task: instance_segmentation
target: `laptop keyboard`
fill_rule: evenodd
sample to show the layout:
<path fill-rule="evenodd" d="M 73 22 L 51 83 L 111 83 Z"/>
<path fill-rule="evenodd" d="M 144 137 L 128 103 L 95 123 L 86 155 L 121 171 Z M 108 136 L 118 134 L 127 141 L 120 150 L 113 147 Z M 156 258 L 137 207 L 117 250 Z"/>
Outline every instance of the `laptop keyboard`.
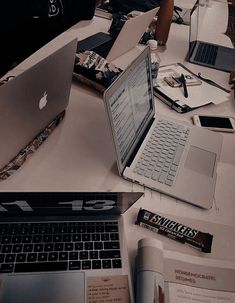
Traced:
<path fill-rule="evenodd" d="M 167 185 L 172 186 L 174 182 L 177 172 L 181 157 L 183 152 L 190 132 L 190 128 L 185 126 L 174 123 L 163 119 L 159 119 L 156 124 L 156 126 L 138 161 L 134 170 L 135 173 Z"/>
<path fill-rule="evenodd" d="M 119 268 L 122 266 L 117 221 L 110 221 L 108 222 L 75 222 L 41 223 L 22 223 L 0 224 L 0 273 L 25 272 L 81 270 Z"/>
<path fill-rule="evenodd" d="M 215 63 L 218 51 L 218 46 L 204 43 L 199 42 L 201 43 L 198 46 L 197 52 L 195 56 L 195 61 L 204 63 L 212 65 L 216 64 Z"/>

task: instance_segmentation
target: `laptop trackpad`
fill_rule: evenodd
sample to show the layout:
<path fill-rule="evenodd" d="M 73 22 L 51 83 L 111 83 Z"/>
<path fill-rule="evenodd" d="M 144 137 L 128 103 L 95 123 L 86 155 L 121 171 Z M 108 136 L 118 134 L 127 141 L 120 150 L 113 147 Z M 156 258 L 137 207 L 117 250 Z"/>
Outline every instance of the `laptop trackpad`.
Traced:
<path fill-rule="evenodd" d="M 216 154 L 199 148 L 194 146 L 190 146 L 186 161 L 185 163 L 185 167 L 192 170 L 204 175 L 211 177 L 213 176 L 213 174 L 216 158 Z"/>
<path fill-rule="evenodd" d="M 76 303 L 80 302 L 82 303 L 85 301 L 84 294 L 85 284 L 85 280 L 84 273 L 80 272 L 75 272 L 73 273 L 55 273 L 31 274 L 9 275 L 2 276 L 0 279 L 1 284 L 0 297 L 0 302 L 9 303 Z"/>

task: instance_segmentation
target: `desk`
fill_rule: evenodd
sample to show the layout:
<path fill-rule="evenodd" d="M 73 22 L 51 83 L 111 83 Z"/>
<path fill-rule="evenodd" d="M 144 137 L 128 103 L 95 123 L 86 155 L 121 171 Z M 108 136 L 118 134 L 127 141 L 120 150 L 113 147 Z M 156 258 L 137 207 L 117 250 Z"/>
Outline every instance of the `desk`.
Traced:
<path fill-rule="evenodd" d="M 0 191 L 144 191 L 145 195 L 124 215 L 130 254 L 133 258 L 136 251 L 136 244 L 138 239 L 144 236 L 152 236 L 162 240 L 167 248 L 202 256 L 202 254 L 194 249 L 144 230 L 134 225 L 136 215 L 140 206 L 153 211 L 163 214 L 188 225 L 199 228 L 214 235 L 212 253 L 202 257 L 235 260 L 235 243 L 234 239 L 235 225 L 235 206 L 234 202 L 235 192 L 234 182 L 235 178 L 235 134 L 223 134 L 224 140 L 221 158 L 218 168 L 218 176 L 215 197 L 215 203 L 211 210 L 203 210 L 154 191 L 145 188 L 122 179 L 118 174 L 115 162 L 114 152 L 107 124 L 105 111 L 100 94 L 74 80 L 71 91 L 70 101 L 65 118 L 61 124 L 31 158 L 14 174 L 8 179 L 0 183 Z M 215 81 L 228 88 L 228 74 L 188 63 L 183 59 L 187 52 L 188 46 L 188 27 L 184 25 L 172 24 L 167 49 L 160 52 L 162 64 L 182 62 L 196 73 L 200 71 L 202 75 Z M 235 115 L 235 103 L 231 95 L 231 100 L 219 105 L 210 105 L 182 115 L 175 112 L 158 100 L 156 100 L 156 109 L 161 113 L 183 120 L 187 123 L 192 124 L 191 117 L 195 114 L 204 113 L 230 115 Z M 65 35 L 76 36 L 83 40 L 90 32 L 106 31 L 111 21 L 94 17 L 93 21 L 83 21 L 69 30 Z M 130 62 L 130 58 L 139 51 L 138 46 L 136 49 L 116 60 L 115 64 L 124 66 Z M 39 52 L 26 62 L 17 67 L 19 71 L 38 58 Z M 215 2 L 211 2 L 212 8 Z"/>

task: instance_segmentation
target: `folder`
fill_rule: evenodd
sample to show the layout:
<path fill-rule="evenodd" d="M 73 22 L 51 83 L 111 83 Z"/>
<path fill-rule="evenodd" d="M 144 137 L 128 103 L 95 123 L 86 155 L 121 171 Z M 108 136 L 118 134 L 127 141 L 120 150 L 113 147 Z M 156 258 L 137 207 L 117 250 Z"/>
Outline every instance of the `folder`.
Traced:
<path fill-rule="evenodd" d="M 225 89 L 219 85 L 209 79 L 205 79 L 199 75 L 197 75 L 180 63 L 176 63 L 174 64 L 166 65 L 159 67 L 158 77 L 154 85 L 154 95 L 159 99 L 176 111 L 180 113 L 188 112 L 199 107 L 204 106 L 211 103 L 218 104 L 228 100 L 230 97 L 230 93 Z M 183 74 L 186 80 L 186 83 L 188 94 L 187 98 L 184 94 L 184 90 L 182 86 L 179 81 L 177 86 L 177 81 L 180 75 Z M 170 83 L 170 79 L 172 79 L 174 83 Z"/>

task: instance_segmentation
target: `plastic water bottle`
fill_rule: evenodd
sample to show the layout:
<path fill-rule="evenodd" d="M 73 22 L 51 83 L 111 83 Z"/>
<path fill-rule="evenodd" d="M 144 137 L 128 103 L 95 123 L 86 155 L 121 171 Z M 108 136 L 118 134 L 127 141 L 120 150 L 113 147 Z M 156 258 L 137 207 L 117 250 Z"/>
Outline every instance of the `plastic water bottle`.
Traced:
<path fill-rule="evenodd" d="M 150 45 L 151 61 L 151 68 L 153 81 L 156 80 L 158 74 L 158 70 L 160 65 L 160 58 L 158 54 L 157 49 L 158 44 L 156 40 L 149 40 L 148 43 L 149 47 Z"/>

